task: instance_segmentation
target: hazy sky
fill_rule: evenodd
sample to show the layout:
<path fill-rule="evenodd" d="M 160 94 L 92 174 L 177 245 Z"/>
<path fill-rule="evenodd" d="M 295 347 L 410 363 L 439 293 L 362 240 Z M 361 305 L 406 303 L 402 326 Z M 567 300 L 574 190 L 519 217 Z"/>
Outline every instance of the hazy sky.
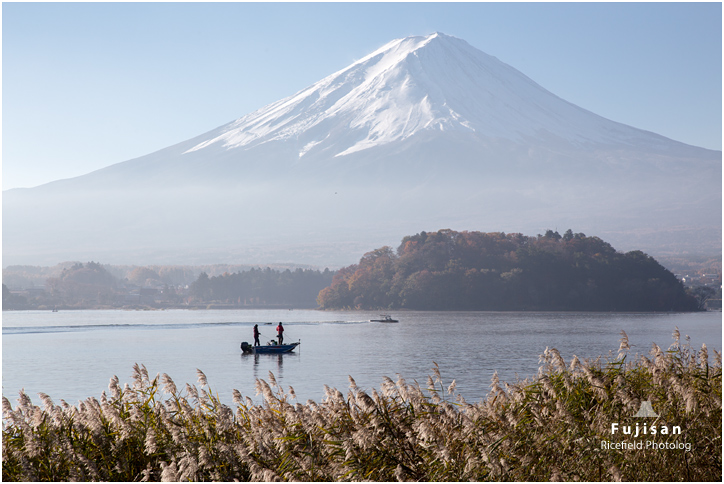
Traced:
<path fill-rule="evenodd" d="M 439 31 L 460 38 L 517 69 L 558 96 L 605 117 L 690 144 L 720 150 L 722 145 L 722 5 L 715 3 L 109 3 L 2 3 L 2 189 L 34 186 L 57 179 L 72 177 L 149 153 L 203 133 L 289 95 L 346 66 L 393 39 Z"/>

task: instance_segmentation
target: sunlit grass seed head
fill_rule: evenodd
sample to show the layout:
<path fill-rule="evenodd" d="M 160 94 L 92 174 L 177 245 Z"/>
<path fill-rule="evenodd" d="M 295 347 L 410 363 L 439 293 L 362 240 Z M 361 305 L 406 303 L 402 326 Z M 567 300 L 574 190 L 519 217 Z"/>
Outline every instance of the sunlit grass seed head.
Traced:
<path fill-rule="evenodd" d="M 197 380 L 198 384 L 202 387 L 204 387 L 208 386 L 208 384 L 206 376 L 201 370 L 197 368 L 197 371 L 196 369 L 198 379 Z"/>
<path fill-rule="evenodd" d="M 172 395 L 177 394 L 177 388 L 174 382 L 170 376 L 165 373 L 161 374 L 161 381 L 164 386 L 164 391 Z"/>

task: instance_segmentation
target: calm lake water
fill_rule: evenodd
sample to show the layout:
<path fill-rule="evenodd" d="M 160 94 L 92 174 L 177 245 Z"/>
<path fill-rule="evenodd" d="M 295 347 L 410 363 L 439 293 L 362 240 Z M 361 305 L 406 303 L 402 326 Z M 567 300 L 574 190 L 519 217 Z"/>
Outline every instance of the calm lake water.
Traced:
<path fill-rule="evenodd" d="M 285 388 L 292 385 L 300 402 L 323 399 L 325 384 L 346 393 L 350 374 L 361 388 L 380 388 L 383 376 L 416 380 L 424 386 L 434 362 L 438 363 L 446 386 L 455 378 L 458 390 L 470 403 L 485 397 L 495 370 L 504 382 L 537 375 L 539 356 L 547 347 L 556 347 L 568 362 L 574 354 L 583 360 L 618 351 L 621 329 L 627 332 L 634 353 L 647 354 L 653 341 L 665 349 L 673 342 L 671 334 L 676 326 L 699 349 L 704 342 L 710 349 L 722 349 L 722 312 L 664 314 L 460 312 L 399 312 L 393 315 L 401 322 L 390 324 L 369 322 L 378 313 L 304 311 L 244 310 L 90 311 L 23 311 L 2 313 L 2 393 L 14 403 L 21 388 L 39 405 L 38 391 L 49 394 L 57 404 L 61 398 L 72 404 L 91 396 L 99 397 L 113 375 L 130 384 L 133 363 L 144 364 L 151 375 L 167 372 L 181 389 L 186 383 L 197 384 L 196 368 L 203 370 L 213 391 L 230 405 L 233 388 L 259 402 L 254 390 L 255 378 L 267 379 L 270 370 Z M 259 323 L 262 344 L 274 337 L 277 322 L 285 322 L 285 342 L 302 340 L 297 352 L 285 355 L 242 355 L 239 346 L 241 341 L 253 342 L 252 326 Z"/>

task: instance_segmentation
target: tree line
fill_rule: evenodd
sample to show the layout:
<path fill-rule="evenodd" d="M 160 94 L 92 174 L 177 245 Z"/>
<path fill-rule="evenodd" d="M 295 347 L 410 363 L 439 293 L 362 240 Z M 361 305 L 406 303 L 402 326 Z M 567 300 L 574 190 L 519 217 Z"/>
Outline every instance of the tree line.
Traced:
<path fill-rule="evenodd" d="M 75 263 L 65 268 L 56 276 L 47 278 L 42 288 L 36 288 L 32 291 L 13 292 L 3 282 L 3 309 L 10 310 L 37 309 L 49 309 L 130 308 L 145 307 L 166 308 L 203 307 L 213 305 L 224 307 L 316 307 L 316 298 L 320 290 L 330 284 L 334 273 L 327 269 L 323 271 L 307 269 L 281 270 L 253 268 L 249 270 L 209 277 L 208 272 L 203 272 L 189 285 L 176 285 L 163 282 L 164 276 L 149 267 L 136 267 L 123 278 L 115 276 L 111 267 L 96 262 Z"/>
<path fill-rule="evenodd" d="M 327 309 L 354 308 L 360 309 L 405 308 L 423 310 L 571 310 L 594 311 L 689 311 L 698 309 L 696 298 L 686 292 L 681 282 L 654 259 L 640 251 L 621 253 L 599 238 L 568 230 L 562 235 L 549 229 L 544 235 L 531 237 L 520 234 L 461 232 L 447 229 L 429 233 L 424 232 L 404 237 L 396 251 L 387 246 L 366 253 L 357 264 L 342 268 L 334 277 L 331 285 L 320 292 L 317 300 L 320 307 Z"/>
<path fill-rule="evenodd" d="M 235 305 L 304 307 L 309 308 L 316 307 L 315 300 L 321 289 L 331 284 L 334 273 L 327 268 L 323 271 L 307 269 L 276 271 L 269 268 L 263 269 L 252 269 L 247 271 L 210 277 L 204 272 L 199 277 L 190 287 L 191 301 L 212 302 Z"/>

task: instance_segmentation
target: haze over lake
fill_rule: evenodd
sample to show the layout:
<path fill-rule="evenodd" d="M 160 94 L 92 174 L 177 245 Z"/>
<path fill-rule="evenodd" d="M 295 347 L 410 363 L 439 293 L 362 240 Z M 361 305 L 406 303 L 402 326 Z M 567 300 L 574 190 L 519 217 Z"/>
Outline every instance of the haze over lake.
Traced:
<path fill-rule="evenodd" d="M 223 125 L 166 148 L 79 176 L 25 189 L 3 191 L 3 263 L 8 264 L 54 264 L 61 260 L 92 260 L 116 264 L 180 264 L 296 262 L 322 267 L 348 265 L 362 253 L 422 230 L 482 230 L 531 235 L 558 227 L 603 237 L 620 250 L 642 250 L 653 256 L 676 253 L 711 254 L 721 253 L 721 152 L 693 146 L 602 117 L 557 96 L 512 66 L 454 36 L 437 32 L 397 39 L 295 93 L 280 93 L 280 99 Z"/>
<path fill-rule="evenodd" d="M 253 399 L 255 378 L 267 379 L 270 370 L 286 390 L 291 384 L 300 402 L 323 399 L 325 384 L 346 393 L 350 374 L 361 388 L 380 388 L 383 376 L 397 379 L 398 374 L 424 386 L 434 362 L 438 364 L 446 385 L 456 379 L 458 392 L 471 402 L 486 397 L 495 370 L 504 382 L 537 375 L 539 355 L 548 347 L 556 347 L 568 362 L 574 354 L 581 358 L 592 358 L 618 351 L 621 329 L 629 335 L 633 353 L 647 354 L 653 341 L 666 350 L 673 341 L 670 335 L 677 326 L 697 349 L 705 342 L 710 350 L 721 351 L 722 331 L 721 312 L 677 313 L 400 312 L 395 315 L 401 322 L 390 324 L 368 322 L 379 315 L 374 312 L 282 311 L 274 310 L 130 311 L 91 310 L 87 311 L 24 311 L 3 313 L 3 395 L 13 401 L 22 387 L 37 404 L 39 391 L 49 394 L 57 404 L 61 398 L 72 404 L 89 397 L 99 397 L 113 375 L 130 384 L 133 363 L 145 364 L 150 374 L 168 373 L 179 387 L 196 383 L 196 368 L 204 371 L 212 388 L 230 405 L 232 388 Z M 252 326 L 259 323 L 262 344 L 274 337 L 274 328 L 279 321 L 285 322 L 285 342 L 301 340 L 301 347 L 291 355 L 241 355 L 240 341 L 252 342 Z"/>

